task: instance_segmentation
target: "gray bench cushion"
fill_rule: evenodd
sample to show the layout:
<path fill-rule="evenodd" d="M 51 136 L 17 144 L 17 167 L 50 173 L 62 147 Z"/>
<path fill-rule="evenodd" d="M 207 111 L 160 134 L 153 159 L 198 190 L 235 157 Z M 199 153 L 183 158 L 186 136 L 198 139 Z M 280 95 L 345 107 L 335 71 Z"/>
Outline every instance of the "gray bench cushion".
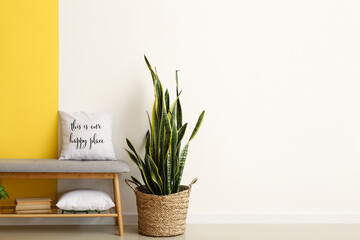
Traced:
<path fill-rule="evenodd" d="M 0 159 L 0 172 L 74 172 L 79 173 L 83 172 L 102 173 L 120 173 L 129 172 L 130 168 L 127 162 L 119 160 L 113 161 L 72 161 L 68 160 L 48 159 Z"/>

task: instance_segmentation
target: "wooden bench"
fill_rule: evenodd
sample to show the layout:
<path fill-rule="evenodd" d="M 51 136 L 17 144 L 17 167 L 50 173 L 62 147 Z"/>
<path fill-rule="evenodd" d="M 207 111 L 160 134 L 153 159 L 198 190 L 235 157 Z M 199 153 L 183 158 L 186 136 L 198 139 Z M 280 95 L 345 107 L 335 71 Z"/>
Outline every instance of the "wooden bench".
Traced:
<path fill-rule="evenodd" d="M 0 218 L 71 218 L 78 217 L 82 218 L 87 217 L 113 217 L 117 219 L 117 223 L 120 236 L 123 236 L 123 225 L 120 194 L 119 177 L 119 173 L 129 172 L 130 169 L 128 164 L 124 161 L 119 160 L 115 161 L 61 161 L 57 159 L 0 159 L 0 180 L 6 178 L 29 179 L 112 179 L 114 192 L 115 212 L 94 214 L 64 214 L 60 213 L 44 214 L 0 214 Z M 9 206 L 8 208 L 13 208 L 13 206 Z"/>

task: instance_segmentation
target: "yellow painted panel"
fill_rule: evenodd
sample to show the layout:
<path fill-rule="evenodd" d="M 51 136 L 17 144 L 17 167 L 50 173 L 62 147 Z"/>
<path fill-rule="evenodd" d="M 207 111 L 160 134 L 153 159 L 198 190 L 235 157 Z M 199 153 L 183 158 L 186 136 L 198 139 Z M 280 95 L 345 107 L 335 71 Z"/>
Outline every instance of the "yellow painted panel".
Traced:
<path fill-rule="evenodd" d="M 57 158 L 57 132 L 58 124 L 57 120 L 58 100 L 58 0 L 0 0 L 0 158 Z M 2 182 L 12 199 L 0 201 L 0 205 L 7 205 L 14 202 L 14 197 L 39 196 L 50 196 L 54 201 L 57 193 L 57 180 L 17 180 L 3 179 Z"/>

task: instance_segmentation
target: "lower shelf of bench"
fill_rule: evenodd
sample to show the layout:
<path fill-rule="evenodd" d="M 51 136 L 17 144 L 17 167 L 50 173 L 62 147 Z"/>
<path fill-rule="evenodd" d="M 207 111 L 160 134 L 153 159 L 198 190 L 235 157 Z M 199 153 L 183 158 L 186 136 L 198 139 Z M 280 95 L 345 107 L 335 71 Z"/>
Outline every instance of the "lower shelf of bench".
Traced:
<path fill-rule="evenodd" d="M 0 218 L 75 218 L 94 217 L 116 217 L 119 215 L 115 213 L 95 214 L 58 214 L 54 213 L 56 214 L 0 214 Z"/>
<path fill-rule="evenodd" d="M 110 213 L 56 213 L 36 214 L 26 214 L 6 213 L 0 213 L 0 218 L 74 218 L 95 217 L 118 217 L 118 213 L 112 213 L 113 209 L 114 208 L 110 209 Z M 0 206 L 0 210 L 9 210 L 14 211 L 15 207 L 13 206 Z M 61 209 L 59 209 L 54 206 L 53 205 L 52 209 L 61 211 Z"/>

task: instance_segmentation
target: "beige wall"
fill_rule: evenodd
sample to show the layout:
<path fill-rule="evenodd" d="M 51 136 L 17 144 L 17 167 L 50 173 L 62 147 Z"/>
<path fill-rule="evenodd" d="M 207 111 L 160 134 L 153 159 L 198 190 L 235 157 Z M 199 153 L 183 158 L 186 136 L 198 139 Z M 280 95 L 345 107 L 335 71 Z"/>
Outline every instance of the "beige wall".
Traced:
<path fill-rule="evenodd" d="M 360 29 L 359 2 L 347 0 L 275 1 L 181 0 L 121 0 L 59 0 L 60 58 L 60 81 L 59 110 L 84 111 L 114 110 L 114 141 L 117 157 L 129 161 L 124 150 L 126 137 L 131 138 L 138 149 L 144 146 L 144 134 L 147 128 L 146 110 L 150 111 L 153 99 L 152 83 L 143 59 L 144 52 L 156 67 L 163 83 L 174 93 L 174 70 L 180 69 L 180 84 L 185 120 L 193 127 L 200 112 L 206 108 L 206 116 L 201 130 L 191 145 L 183 180 L 187 184 L 195 177 L 200 178 L 192 191 L 189 222 L 269 222 L 301 219 L 327 221 L 342 215 L 346 221 L 347 214 L 360 212 L 360 174 L 360 109 L 360 81 Z M 136 212 L 134 196 L 121 178 L 121 189 L 124 213 L 131 214 Z M 60 192 L 76 185 L 66 182 L 59 182 Z M 138 171 L 132 164 L 132 174 L 138 175 Z"/>

